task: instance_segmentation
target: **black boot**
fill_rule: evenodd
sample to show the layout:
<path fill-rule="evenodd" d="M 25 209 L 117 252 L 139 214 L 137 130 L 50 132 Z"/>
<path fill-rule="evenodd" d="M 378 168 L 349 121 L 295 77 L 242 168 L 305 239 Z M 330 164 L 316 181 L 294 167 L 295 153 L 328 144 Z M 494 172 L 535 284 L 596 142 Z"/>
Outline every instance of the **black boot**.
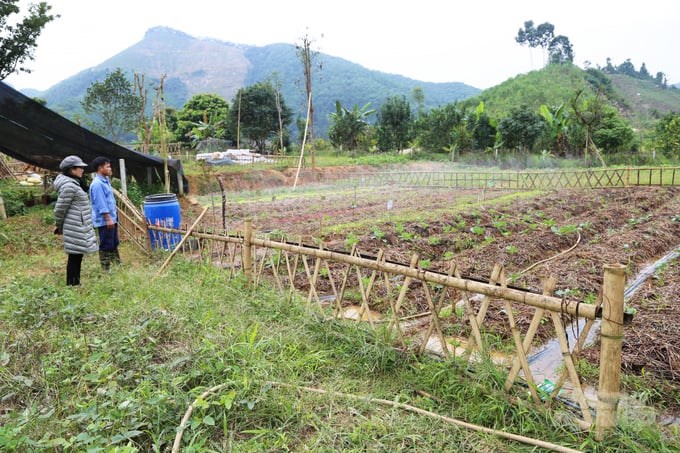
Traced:
<path fill-rule="evenodd" d="M 115 250 L 111 252 L 112 256 L 111 258 L 111 262 L 117 265 L 120 265 L 121 263 L 120 255 L 118 249 L 115 249 Z"/>
<path fill-rule="evenodd" d="M 81 265 L 83 254 L 68 254 L 67 264 L 66 281 L 67 286 L 80 286 L 80 281 Z"/>
<path fill-rule="evenodd" d="M 109 271 L 110 269 L 111 260 L 110 251 L 99 251 L 99 258 L 101 266 L 104 271 Z"/>

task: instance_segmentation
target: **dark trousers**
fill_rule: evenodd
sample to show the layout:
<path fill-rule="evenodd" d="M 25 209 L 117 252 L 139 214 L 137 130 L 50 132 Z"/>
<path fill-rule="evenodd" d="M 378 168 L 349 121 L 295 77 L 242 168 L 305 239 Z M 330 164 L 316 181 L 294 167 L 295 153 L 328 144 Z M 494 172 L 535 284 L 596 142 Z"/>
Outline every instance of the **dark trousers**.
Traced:
<path fill-rule="evenodd" d="M 81 254 L 68 254 L 67 266 L 66 279 L 66 284 L 70 286 L 76 286 L 80 285 L 81 266 L 83 255 Z"/>
<path fill-rule="evenodd" d="M 111 264 L 120 264 L 120 256 L 118 250 L 119 241 L 118 234 L 118 226 L 116 223 L 113 228 L 107 228 L 107 226 L 98 227 L 99 239 L 99 253 L 100 263 L 103 270 L 108 271 L 110 268 Z"/>

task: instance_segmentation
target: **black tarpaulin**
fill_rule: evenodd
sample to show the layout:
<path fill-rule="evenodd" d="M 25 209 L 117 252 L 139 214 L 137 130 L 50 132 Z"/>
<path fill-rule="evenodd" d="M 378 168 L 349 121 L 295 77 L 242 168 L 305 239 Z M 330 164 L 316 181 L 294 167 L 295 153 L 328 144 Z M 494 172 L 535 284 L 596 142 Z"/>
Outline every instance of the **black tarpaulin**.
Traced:
<path fill-rule="evenodd" d="M 58 172 L 61 160 L 69 155 L 77 155 L 89 164 L 96 156 L 104 156 L 111 160 L 114 176 L 120 177 L 119 159 L 125 159 L 126 174 L 133 177 L 139 184 L 163 182 L 163 158 L 133 151 L 106 139 L 74 123 L 19 92 L 4 83 L 0 82 L 0 151 L 17 160 L 42 168 Z M 178 175 L 182 178 L 184 191 L 188 193 L 188 185 L 179 159 L 168 159 L 172 191 L 178 192 Z"/>

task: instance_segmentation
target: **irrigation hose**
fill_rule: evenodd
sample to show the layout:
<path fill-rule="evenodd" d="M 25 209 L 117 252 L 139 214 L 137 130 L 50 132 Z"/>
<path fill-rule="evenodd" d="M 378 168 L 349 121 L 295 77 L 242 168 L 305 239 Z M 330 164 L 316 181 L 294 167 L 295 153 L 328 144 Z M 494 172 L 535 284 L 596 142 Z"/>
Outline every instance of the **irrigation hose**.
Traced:
<path fill-rule="evenodd" d="M 553 451 L 568 453 L 581 453 L 580 451 L 552 443 L 485 427 L 469 423 L 456 419 L 444 416 L 407 404 L 383 399 L 325 390 L 317 388 L 301 386 L 277 382 L 266 382 L 270 385 L 289 388 L 298 390 L 373 403 L 394 407 L 443 421 L 467 429 L 497 436 L 503 438 L 547 449 Z M 228 384 L 220 384 L 209 389 L 202 393 L 187 409 L 178 428 L 172 449 L 172 453 L 178 453 L 181 444 L 181 440 L 188 421 L 196 404 L 201 400 L 225 387 Z"/>
<path fill-rule="evenodd" d="M 557 254 L 543 260 L 537 262 L 531 265 L 523 270 L 518 273 L 523 274 L 527 272 L 538 265 L 554 259 L 567 253 L 571 251 L 580 243 L 581 239 L 580 232 L 576 231 L 578 235 L 577 240 L 573 246 L 568 249 L 561 252 Z"/>

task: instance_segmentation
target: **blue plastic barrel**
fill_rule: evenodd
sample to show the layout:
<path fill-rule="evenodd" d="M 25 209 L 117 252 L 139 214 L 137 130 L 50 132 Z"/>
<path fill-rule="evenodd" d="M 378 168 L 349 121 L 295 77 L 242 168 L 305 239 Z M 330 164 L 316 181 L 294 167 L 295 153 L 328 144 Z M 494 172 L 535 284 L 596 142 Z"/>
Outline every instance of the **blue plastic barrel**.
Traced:
<path fill-rule="evenodd" d="M 176 194 L 159 194 L 149 195 L 144 198 L 143 209 L 147 224 L 169 228 L 179 229 L 181 220 L 181 212 L 179 203 Z M 165 250 L 172 250 L 181 241 L 181 234 L 161 232 L 149 229 L 149 237 L 152 249 L 161 248 Z"/>

